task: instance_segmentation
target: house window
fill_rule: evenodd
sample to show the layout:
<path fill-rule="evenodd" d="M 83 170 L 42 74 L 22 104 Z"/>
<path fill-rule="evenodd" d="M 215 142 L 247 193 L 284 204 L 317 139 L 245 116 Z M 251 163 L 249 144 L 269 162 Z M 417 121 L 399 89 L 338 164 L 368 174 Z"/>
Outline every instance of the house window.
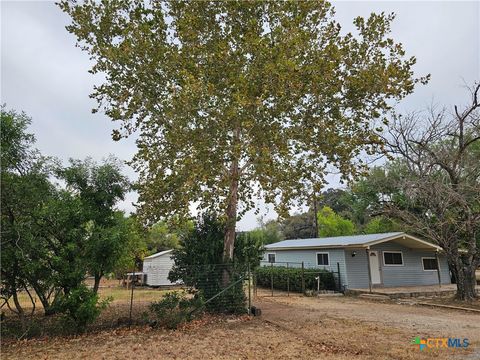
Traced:
<path fill-rule="evenodd" d="M 424 257 L 423 259 L 422 257 L 423 269 L 425 271 L 434 271 L 438 270 L 438 263 L 436 258 L 432 257 Z"/>
<path fill-rule="evenodd" d="M 327 253 L 317 253 L 317 265 L 321 265 L 328 266 L 329 264 L 329 254 Z"/>
<path fill-rule="evenodd" d="M 389 266 L 403 266 L 403 256 L 401 251 L 398 251 L 394 252 L 383 252 L 384 260 L 384 265 Z"/>
<path fill-rule="evenodd" d="M 276 254 L 274 253 L 270 253 L 268 254 L 267 255 L 269 264 L 270 263 L 275 263 L 276 261 Z"/>

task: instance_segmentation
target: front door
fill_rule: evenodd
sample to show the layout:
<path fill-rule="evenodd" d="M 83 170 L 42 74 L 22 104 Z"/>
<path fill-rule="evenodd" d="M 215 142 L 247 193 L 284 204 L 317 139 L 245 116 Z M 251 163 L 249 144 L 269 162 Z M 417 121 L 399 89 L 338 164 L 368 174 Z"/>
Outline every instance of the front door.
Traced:
<path fill-rule="evenodd" d="M 371 278 L 372 284 L 380 284 L 381 282 L 379 260 L 378 251 L 369 251 L 369 260 L 370 264 Z"/>

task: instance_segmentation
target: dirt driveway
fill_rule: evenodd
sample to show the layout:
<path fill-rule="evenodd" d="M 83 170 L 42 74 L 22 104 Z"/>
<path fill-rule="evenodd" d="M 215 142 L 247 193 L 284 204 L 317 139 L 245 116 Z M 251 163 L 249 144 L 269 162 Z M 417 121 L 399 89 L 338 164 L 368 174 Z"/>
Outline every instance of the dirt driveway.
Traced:
<path fill-rule="evenodd" d="M 357 353 L 362 358 L 409 359 L 425 358 L 456 359 L 466 358 L 471 359 L 480 359 L 480 315 L 458 311 L 438 309 L 385 302 L 372 301 L 349 297 L 330 297 L 322 298 L 300 297 L 260 297 L 257 303 L 262 309 L 264 319 L 297 336 L 316 341 L 320 339 L 325 345 Z M 470 342 L 469 350 L 457 349 L 446 349 L 421 351 L 409 342 L 417 336 L 424 338 L 468 338 Z"/>
<path fill-rule="evenodd" d="M 332 319 L 341 319 L 356 320 L 381 326 L 386 326 L 411 332 L 419 336 L 432 337 L 460 337 L 480 341 L 480 315 L 467 312 L 394 303 L 389 301 L 381 302 L 351 297 L 326 297 L 322 298 L 302 297 L 260 297 L 259 302 L 264 309 L 265 318 L 284 318 L 285 322 L 289 320 L 287 315 L 294 315 L 292 320 L 298 322 L 297 313 L 307 313 L 319 318 L 326 317 Z"/>
<path fill-rule="evenodd" d="M 263 314 L 260 318 L 209 318 L 188 325 L 183 329 L 175 331 L 155 330 L 145 327 L 107 331 L 70 338 L 50 338 L 2 344 L 2 359 L 210 359 L 330 359 L 335 360 L 358 359 L 409 359 L 480 359 L 480 316 L 454 311 L 443 311 L 413 306 L 372 302 L 349 297 L 345 298 L 264 297 L 256 300 L 254 304 L 262 308 Z M 421 351 L 410 342 L 415 336 L 432 337 L 468 337 L 471 343 L 468 349 L 446 349 Z"/>

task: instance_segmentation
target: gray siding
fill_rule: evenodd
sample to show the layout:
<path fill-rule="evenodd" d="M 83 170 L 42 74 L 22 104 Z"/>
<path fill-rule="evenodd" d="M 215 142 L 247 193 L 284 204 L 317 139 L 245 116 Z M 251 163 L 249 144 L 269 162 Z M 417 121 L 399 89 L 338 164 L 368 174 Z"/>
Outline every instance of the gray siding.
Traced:
<path fill-rule="evenodd" d="M 264 254 L 263 260 L 267 262 L 269 253 L 276 253 L 276 266 L 286 266 L 287 261 L 290 267 L 296 267 L 300 266 L 303 261 L 306 268 L 321 268 L 332 271 L 337 272 L 337 262 L 340 266 L 340 277 L 342 286 L 347 284 L 347 275 L 345 263 L 345 253 L 343 249 L 323 249 L 319 250 L 266 250 Z M 329 254 L 329 266 L 317 266 L 316 254 L 319 252 Z"/>
<path fill-rule="evenodd" d="M 434 257 L 436 252 L 419 250 L 407 248 L 393 241 L 390 242 L 379 244 L 371 247 L 372 250 L 378 250 L 380 259 L 380 271 L 383 286 L 388 287 L 422 285 L 433 285 L 438 284 L 438 278 L 437 271 L 423 271 L 422 257 Z M 384 263 L 383 251 L 389 251 L 387 250 L 402 251 L 404 266 L 385 266 Z M 451 283 L 450 279 L 448 266 L 444 256 L 439 256 L 441 279 L 443 284 Z"/>
<path fill-rule="evenodd" d="M 358 249 L 345 250 L 346 269 L 348 276 L 348 281 L 347 288 L 369 288 L 368 264 L 368 260 L 365 247 Z M 351 257 L 353 252 L 355 252 L 355 256 Z"/>
<path fill-rule="evenodd" d="M 408 248 L 398 243 L 392 241 L 374 246 L 370 249 L 379 251 L 379 257 L 381 282 L 380 286 L 390 287 L 403 286 L 430 285 L 438 284 L 438 276 L 436 271 L 423 271 L 422 257 L 435 257 L 434 251 L 422 251 Z M 264 261 L 268 260 L 267 253 L 276 253 L 276 258 L 277 266 L 286 265 L 285 262 L 290 262 L 289 266 L 302 266 L 293 264 L 304 262 L 306 267 L 316 267 L 316 252 L 329 252 L 330 266 L 324 268 L 333 271 L 337 271 L 337 261 L 340 265 L 341 281 L 342 285 L 352 289 L 357 288 L 369 288 L 368 265 L 368 260 L 365 248 L 351 249 L 346 250 L 335 248 L 337 249 L 317 250 L 286 250 L 266 251 L 264 255 Z M 402 251 L 404 266 L 385 266 L 383 263 L 383 251 L 389 251 L 387 250 Z M 447 262 L 445 256 L 439 256 L 440 269 L 442 284 L 449 284 L 451 281 Z M 351 257 L 354 250 L 355 256 Z"/>
<path fill-rule="evenodd" d="M 433 285 L 438 284 L 438 276 L 436 271 L 423 271 L 422 257 L 435 257 L 434 251 L 421 251 L 404 247 L 404 246 L 393 241 L 385 243 L 379 244 L 371 247 L 371 250 L 377 250 L 379 253 L 380 273 L 382 285 L 386 287 L 428 285 Z M 365 249 L 346 250 L 345 258 L 348 277 L 348 288 L 369 288 L 368 267 L 368 260 Z M 404 266 L 385 266 L 383 262 L 383 251 L 402 251 Z M 448 267 L 445 256 L 439 256 L 440 270 L 442 283 L 446 284 L 450 283 L 450 277 Z M 356 251 L 356 256 L 352 257 L 352 251 Z"/>

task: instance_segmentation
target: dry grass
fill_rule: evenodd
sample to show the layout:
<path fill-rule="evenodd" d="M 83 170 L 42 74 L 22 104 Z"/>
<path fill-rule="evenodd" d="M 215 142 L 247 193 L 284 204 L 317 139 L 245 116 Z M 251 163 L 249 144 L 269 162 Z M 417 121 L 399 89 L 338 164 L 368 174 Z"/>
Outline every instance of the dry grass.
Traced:
<path fill-rule="evenodd" d="M 99 293 L 100 299 L 110 299 L 112 303 L 121 303 L 130 302 L 131 296 L 131 289 L 119 286 L 111 286 L 107 287 L 103 287 L 99 289 Z M 146 288 L 148 287 L 135 287 L 133 297 L 134 304 L 137 302 L 150 302 L 159 300 L 169 290 Z M 19 292 L 19 302 L 27 311 L 32 308 L 32 303 L 26 292 Z M 33 293 L 36 308 L 39 312 L 43 309 L 42 304 Z M 10 298 L 9 304 L 13 307 L 13 300 Z M 114 280 L 117 284 L 118 281 Z"/>
<path fill-rule="evenodd" d="M 5 318 L 2 322 L 1 331 L 2 338 L 36 337 L 49 336 L 56 336 L 75 333 L 76 329 L 72 328 L 62 320 L 61 316 L 57 315 L 45 317 L 43 313 L 43 309 L 40 300 L 36 299 L 35 305 L 36 309 L 34 314 L 30 319 L 28 333 L 22 331 L 18 316 L 12 312 L 8 310 L 7 305 L 2 308 Z M 126 324 L 130 314 L 131 289 L 116 286 L 114 287 L 103 287 L 99 289 L 100 299 L 109 299 L 109 305 L 101 314 L 94 324 L 90 325 L 88 331 L 96 331 L 102 329 L 114 328 Z M 149 303 L 160 300 L 168 290 L 137 287 L 134 288 L 132 312 L 132 323 L 139 324 L 146 322 L 146 316 L 149 312 Z M 32 308 L 32 304 L 27 294 L 23 292 L 19 294 L 19 301 L 28 314 Z M 13 302 L 11 299 L 10 304 L 13 308 Z"/>
<path fill-rule="evenodd" d="M 263 310 L 261 318 L 208 316 L 188 324 L 176 331 L 153 329 L 147 326 L 137 326 L 131 329 L 124 328 L 101 330 L 81 336 L 46 338 L 18 342 L 10 341 L 2 343 L 2 359 L 149 359 L 153 358 L 180 359 L 287 359 L 293 358 L 312 359 L 326 358 L 335 360 L 356 359 L 364 360 L 383 359 L 397 359 L 404 360 L 476 358 L 480 342 L 479 321 L 471 316 L 448 311 L 440 312 L 427 308 L 394 304 L 375 303 L 351 298 L 332 298 L 324 299 L 297 297 L 260 298 L 253 302 Z M 432 337 L 441 336 L 469 337 L 473 344 L 469 349 L 420 351 L 410 343 L 414 336 Z M 121 302 L 121 293 L 99 320 L 107 328 L 114 323 L 108 323 L 128 313 L 128 302 Z M 133 308 L 137 316 L 147 308 L 148 300 Z M 153 295 L 148 290 L 142 296 L 149 297 L 162 292 L 152 289 Z"/>
<path fill-rule="evenodd" d="M 459 300 L 452 296 L 450 297 L 439 297 L 428 299 L 427 299 L 423 302 L 434 304 L 446 305 L 472 309 L 476 310 L 480 310 L 480 299 L 475 300 L 470 302 L 467 302 Z"/>

